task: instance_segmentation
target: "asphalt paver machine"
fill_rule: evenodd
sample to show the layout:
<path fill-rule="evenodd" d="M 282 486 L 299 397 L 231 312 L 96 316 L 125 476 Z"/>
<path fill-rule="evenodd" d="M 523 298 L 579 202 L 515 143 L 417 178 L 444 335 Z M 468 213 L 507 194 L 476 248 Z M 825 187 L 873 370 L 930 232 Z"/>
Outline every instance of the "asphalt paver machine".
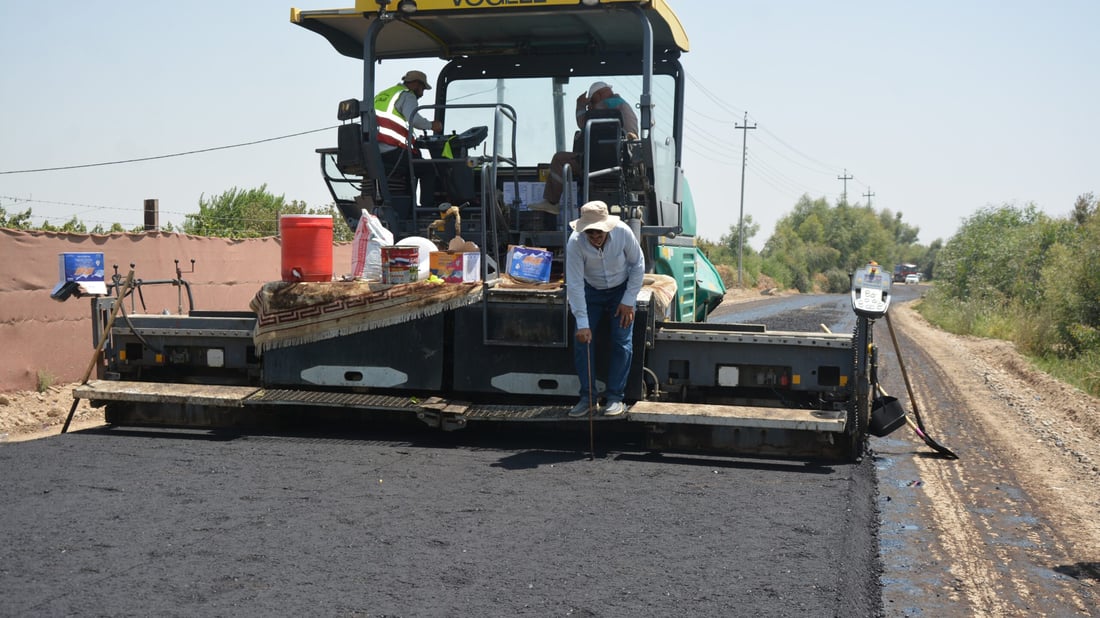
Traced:
<path fill-rule="evenodd" d="M 382 285 L 343 281 L 283 284 L 274 296 L 320 289 L 313 308 L 378 301 L 380 309 L 347 318 L 338 329 L 312 323 L 281 341 L 269 330 L 310 312 L 286 305 L 273 312 L 193 312 L 183 315 L 131 315 L 111 327 L 97 379 L 78 389 L 77 396 L 106 406 L 108 422 L 125 425 L 237 426 L 296 411 L 319 416 L 404 416 L 447 431 L 483 424 L 526 423 L 532 431 L 578 423 L 566 414 L 580 391 L 573 360 L 573 326 L 565 295 L 564 247 L 580 204 L 599 198 L 632 229 L 645 251 L 647 279 L 637 308 L 626 415 L 612 419 L 595 416 L 599 431 L 637 431 L 653 449 L 857 458 L 863 452 L 871 403 L 872 323 L 886 308 L 861 306 L 866 272 L 857 277 L 856 327 L 852 333 L 770 331 L 764 326 L 708 322 L 726 289 L 697 243 L 696 205 L 681 163 L 685 136 L 685 72 L 680 60 L 689 49 L 688 36 L 665 0 L 357 0 L 354 8 L 291 11 L 291 23 L 323 37 L 338 53 L 362 61 L 362 97 L 333 103 L 341 124 L 331 145 L 318 149 L 322 176 L 347 224 L 354 229 L 374 215 L 398 240 L 430 234 L 442 250 L 457 237 L 474 242 L 479 254 L 477 280 L 432 287 L 429 282 Z M 391 84 L 376 81 L 376 67 L 393 63 L 402 70 L 422 68 L 429 59 L 442 67 L 420 104 L 422 116 L 442 121 L 442 133 L 416 136 L 416 154 L 393 164 L 380 150 L 373 96 Z M 641 130 L 627 133 L 622 118 L 603 114 L 576 125 L 574 98 L 600 80 L 635 107 Z M 540 198 L 551 155 L 570 149 L 579 156 L 563 170 L 565 189 L 557 215 L 527 208 Z M 517 247 L 537 248 L 548 264 L 546 280 L 524 281 L 509 277 L 509 257 Z M 99 331 L 117 297 L 93 300 Z M 593 368 L 599 385 L 608 360 L 597 352 Z"/>

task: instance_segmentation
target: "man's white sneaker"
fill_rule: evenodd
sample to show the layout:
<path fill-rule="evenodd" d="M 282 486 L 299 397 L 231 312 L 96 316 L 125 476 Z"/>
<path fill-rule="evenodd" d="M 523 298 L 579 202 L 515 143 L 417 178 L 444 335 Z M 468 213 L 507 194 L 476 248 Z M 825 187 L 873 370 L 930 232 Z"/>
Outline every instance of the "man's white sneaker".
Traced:
<path fill-rule="evenodd" d="M 604 416 L 611 417 L 619 416 L 625 413 L 626 407 L 623 402 L 619 401 L 620 402 L 609 402 L 604 409 Z"/>
<path fill-rule="evenodd" d="M 527 209 L 531 210 L 545 212 L 555 215 L 559 214 L 560 210 L 560 206 L 557 204 L 544 199 L 536 203 L 529 205 Z"/>
<path fill-rule="evenodd" d="M 568 413 L 568 416 L 574 418 L 586 416 L 589 412 L 590 407 L 594 412 L 598 411 L 598 405 L 594 403 L 590 406 L 588 401 L 586 400 L 582 400 L 575 405 Z"/>

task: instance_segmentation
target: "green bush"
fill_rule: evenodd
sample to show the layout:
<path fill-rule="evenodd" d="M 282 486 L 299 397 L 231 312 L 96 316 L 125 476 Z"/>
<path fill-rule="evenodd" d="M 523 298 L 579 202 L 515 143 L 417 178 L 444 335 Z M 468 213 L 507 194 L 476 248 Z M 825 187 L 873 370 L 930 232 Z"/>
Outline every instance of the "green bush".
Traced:
<path fill-rule="evenodd" d="M 831 268 L 824 274 L 827 282 L 826 291 L 830 293 L 844 293 L 849 291 L 851 287 L 851 280 L 848 272 L 838 268 Z"/>

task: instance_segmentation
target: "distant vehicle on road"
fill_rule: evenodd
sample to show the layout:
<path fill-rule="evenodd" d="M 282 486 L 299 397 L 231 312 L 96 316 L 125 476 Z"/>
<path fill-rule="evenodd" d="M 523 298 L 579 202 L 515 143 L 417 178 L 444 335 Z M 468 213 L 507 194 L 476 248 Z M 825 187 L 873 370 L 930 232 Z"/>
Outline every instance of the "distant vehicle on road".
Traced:
<path fill-rule="evenodd" d="M 909 274 L 905 276 L 904 282 L 906 285 L 911 284 L 920 284 L 920 274 Z"/>
<path fill-rule="evenodd" d="M 916 274 L 919 275 L 918 266 L 912 263 L 901 263 L 894 266 L 893 282 L 898 283 L 905 281 L 908 276 L 912 274 Z"/>

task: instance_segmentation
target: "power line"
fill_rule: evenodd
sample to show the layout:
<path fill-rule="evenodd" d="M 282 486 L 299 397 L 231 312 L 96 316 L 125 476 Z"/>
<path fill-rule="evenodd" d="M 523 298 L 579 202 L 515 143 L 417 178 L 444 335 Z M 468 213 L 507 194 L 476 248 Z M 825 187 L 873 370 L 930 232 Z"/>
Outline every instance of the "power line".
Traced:
<path fill-rule="evenodd" d="M 115 165 L 192 155 L 259 144 L 274 141 L 291 138 L 318 132 L 331 130 L 338 127 L 332 126 L 297 133 L 248 142 L 189 151 L 163 155 L 106 162 L 32 169 L 0 171 L 0 175 L 56 171 Z"/>
<path fill-rule="evenodd" d="M 706 97 L 710 99 L 719 107 L 729 112 L 738 113 L 742 113 L 742 111 L 722 100 L 707 89 L 701 82 L 697 80 L 689 73 L 685 72 L 687 79 L 698 88 Z"/>
<path fill-rule="evenodd" d="M 758 167 L 754 164 L 748 168 L 753 170 L 757 178 L 759 179 L 782 195 L 797 198 L 801 195 L 811 193 L 807 191 L 801 191 L 797 188 L 793 188 L 786 183 L 769 175 L 763 168 Z"/>
<path fill-rule="evenodd" d="M 834 194 L 824 190 L 811 188 L 791 180 L 775 170 L 770 168 L 759 159 L 749 160 L 749 169 L 754 172 L 755 176 L 782 194 L 797 199 L 803 196 L 811 197 L 816 196 L 827 198 L 839 197 L 839 194 Z"/>
<path fill-rule="evenodd" d="M 768 164 L 764 158 L 758 156 L 749 161 L 750 168 L 759 173 L 767 173 L 774 177 L 775 181 L 790 186 L 795 192 L 795 194 L 828 194 L 829 191 L 814 187 L 791 178 L 772 166 Z"/>
<path fill-rule="evenodd" d="M 823 171 L 819 168 L 811 167 L 792 158 L 768 143 L 766 140 L 761 139 L 758 137 L 754 137 L 754 143 L 758 143 L 789 162 L 817 174 L 833 174 L 832 170 Z M 766 128 L 761 129 L 766 132 Z"/>
<path fill-rule="evenodd" d="M 770 136 L 784 146 L 800 156 L 816 164 L 825 170 L 825 173 L 833 173 L 835 170 L 835 166 L 828 164 L 806 154 L 784 141 L 777 135 L 769 130 L 765 127 L 761 127 L 762 131 Z"/>

